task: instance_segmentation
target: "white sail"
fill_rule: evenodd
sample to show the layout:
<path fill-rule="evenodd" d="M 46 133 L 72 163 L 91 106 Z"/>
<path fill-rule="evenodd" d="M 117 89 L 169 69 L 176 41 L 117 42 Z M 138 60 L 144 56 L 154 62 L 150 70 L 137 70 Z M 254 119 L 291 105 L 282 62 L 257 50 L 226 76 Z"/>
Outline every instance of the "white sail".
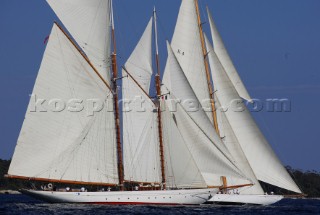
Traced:
<path fill-rule="evenodd" d="M 167 43 L 168 52 L 168 56 L 167 63 L 165 69 L 164 75 L 163 82 L 167 87 L 170 93 L 174 95 L 170 97 L 174 99 L 180 100 L 179 102 L 192 118 L 195 122 L 201 129 L 217 147 L 220 150 L 227 156 L 229 156 L 229 153 L 226 148 L 222 143 L 220 138 L 216 132 L 211 122 L 205 113 L 201 105 L 187 79 L 169 43 Z M 171 105 L 169 107 L 174 110 L 176 108 Z"/>
<path fill-rule="evenodd" d="M 228 176 L 243 179 L 243 183 L 249 183 L 246 179 L 234 164 L 232 158 L 218 136 L 215 134 L 213 126 L 208 118 L 202 109 L 193 112 L 187 110 L 187 107 L 182 103 L 178 103 L 173 109 L 172 104 L 169 99 L 168 105 L 171 110 L 176 121 L 177 126 L 197 165 L 204 179 L 209 186 L 216 186 L 221 184 L 220 179 L 221 176 Z M 168 45 L 168 59 L 164 76 L 164 84 L 172 89 L 168 89 L 171 98 L 184 100 L 189 99 L 198 102 L 193 92 L 191 87 L 186 78 L 169 44 Z"/>
<path fill-rule="evenodd" d="M 145 92 L 149 93 L 151 77 L 152 75 L 152 18 L 151 18 L 141 38 L 133 52 L 127 61 L 125 66 L 127 70 L 139 84 L 143 89 Z"/>
<path fill-rule="evenodd" d="M 255 122 L 248 110 L 243 103 L 242 100 L 228 76 L 221 63 L 214 51 L 215 50 L 210 50 L 209 57 L 212 75 L 214 82 L 216 94 L 215 94 L 225 111 L 225 115 L 235 136 L 237 139 L 257 179 L 276 186 L 299 193 L 302 193 L 281 163 Z"/>
<path fill-rule="evenodd" d="M 8 175 L 55 180 L 95 183 L 107 183 L 118 184 L 116 143 L 113 111 L 109 112 L 107 105 L 112 105 L 112 94 L 73 45 L 58 27 L 54 25 L 33 91 L 33 96 L 30 101 L 9 171 Z M 40 106 L 44 98 L 45 104 Z"/>
<path fill-rule="evenodd" d="M 160 158 L 158 125 L 157 124 L 157 109 L 153 102 L 146 94 L 149 93 L 152 70 L 152 18 L 148 23 L 147 27 L 138 44 L 126 63 L 125 67 L 122 71 L 123 79 L 122 85 L 123 103 L 123 135 L 124 157 L 125 180 L 129 181 L 146 182 L 161 182 Z"/>
<path fill-rule="evenodd" d="M 123 138 L 124 160 L 125 180 L 129 181 L 146 182 L 161 182 L 160 156 L 157 121 L 157 110 L 154 104 L 149 98 L 139 87 L 133 80 L 131 77 L 123 78 L 122 88 L 123 92 Z M 122 75 L 128 75 L 124 69 Z"/>
<path fill-rule="evenodd" d="M 200 31 L 198 23 L 198 19 L 194 0 L 183 0 L 181 5 L 179 14 L 174 33 L 171 44 L 173 50 L 191 86 L 202 106 L 208 110 L 207 114 L 210 120 L 212 118 L 210 100 L 207 99 L 211 97 L 210 96 L 207 81 L 202 46 L 201 42 Z"/>
<path fill-rule="evenodd" d="M 96 68 L 109 84 L 110 81 L 110 69 L 111 61 L 110 57 L 111 51 L 111 38 L 110 15 L 110 0 L 47 0 L 48 3 L 81 48 L 83 49 L 90 60 Z"/>
<path fill-rule="evenodd" d="M 228 150 L 236 161 L 238 167 L 255 185 L 249 188 L 245 188 L 240 194 L 264 194 L 264 192 L 255 176 L 251 167 L 248 161 L 243 152 L 238 140 L 235 135 L 226 117 L 222 107 L 216 95 L 215 98 L 215 102 L 216 112 L 218 121 L 219 131 L 222 138 L 223 136 L 223 142 L 226 146 Z M 212 60 L 213 48 L 205 34 L 205 39 L 206 45 L 208 52 L 209 61 Z"/>
<path fill-rule="evenodd" d="M 212 39 L 213 37 L 214 49 L 216 54 L 220 60 L 227 74 L 235 88 L 237 92 L 242 98 L 248 100 L 246 101 L 251 101 L 251 98 L 239 75 L 231 59 L 220 35 L 212 17 L 210 13 L 209 9 L 207 9 L 211 29 Z"/>
<path fill-rule="evenodd" d="M 166 169 L 166 179 L 167 187 L 180 188 L 206 188 L 207 185 L 193 157 L 191 152 L 188 147 L 185 143 L 183 138 L 176 124 L 176 120 L 174 114 L 170 112 L 164 101 L 162 99 L 161 103 L 163 108 L 162 117 L 163 138 L 165 157 Z"/>

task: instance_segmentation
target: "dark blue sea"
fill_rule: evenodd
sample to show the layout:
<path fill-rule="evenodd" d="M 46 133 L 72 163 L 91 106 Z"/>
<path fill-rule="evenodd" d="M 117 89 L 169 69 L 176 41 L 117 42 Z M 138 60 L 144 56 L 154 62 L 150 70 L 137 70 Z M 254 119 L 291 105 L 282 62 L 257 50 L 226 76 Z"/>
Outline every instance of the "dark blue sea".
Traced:
<path fill-rule="evenodd" d="M 211 205 L 193 206 L 177 206 L 173 207 L 155 206 L 118 206 L 96 205 L 59 204 L 48 204 L 35 200 L 23 195 L 0 195 L 0 214 L 20 214 L 27 215 L 32 214 L 36 215 L 41 214 L 69 214 L 71 215 L 92 214 L 96 215 L 101 214 L 153 214 L 158 215 L 163 214 L 167 215 L 172 214 L 194 214 L 198 215 L 203 214 L 209 214 L 220 215 L 224 214 L 229 215 L 237 214 L 246 215 L 253 215 L 257 214 L 266 215 L 301 215 L 308 214 L 313 215 L 320 214 L 320 200 L 312 199 L 285 199 L 275 205 L 269 206 L 215 206 Z"/>

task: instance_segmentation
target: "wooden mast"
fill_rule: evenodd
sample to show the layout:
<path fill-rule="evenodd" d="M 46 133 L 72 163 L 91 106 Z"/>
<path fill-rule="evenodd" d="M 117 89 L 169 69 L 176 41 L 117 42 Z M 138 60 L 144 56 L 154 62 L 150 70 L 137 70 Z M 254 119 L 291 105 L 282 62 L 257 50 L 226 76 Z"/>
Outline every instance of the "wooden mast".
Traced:
<path fill-rule="evenodd" d="M 158 44 L 158 40 L 157 23 L 156 10 L 154 6 L 153 16 L 154 20 L 154 23 L 155 39 L 156 53 L 156 66 L 157 72 L 155 76 L 156 94 L 157 92 L 156 100 L 157 98 L 157 105 L 158 121 L 159 141 L 160 151 L 161 171 L 163 189 L 166 189 L 166 180 L 165 167 L 164 150 L 162 132 L 162 124 L 161 107 L 161 103 L 160 99 L 161 95 L 161 88 L 160 71 L 159 52 Z"/>
<path fill-rule="evenodd" d="M 123 161 L 123 157 L 121 140 L 120 119 L 119 108 L 117 83 L 116 83 L 118 75 L 117 58 L 116 40 L 115 33 L 114 17 L 113 13 L 113 9 L 112 0 L 111 1 L 111 15 L 112 33 L 113 49 L 113 53 L 111 54 L 112 62 L 113 80 L 112 78 L 113 84 L 113 92 L 114 102 L 115 120 L 116 132 L 117 146 L 118 166 L 118 171 L 119 183 L 121 190 L 124 190 L 124 176 Z"/>
<path fill-rule="evenodd" d="M 212 111 L 212 116 L 214 124 L 215 129 L 218 135 L 220 136 L 220 132 L 218 126 L 217 116 L 216 111 L 214 100 L 214 95 L 213 88 L 211 84 L 211 79 L 208 62 L 206 58 L 207 56 L 207 52 L 205 44 L 203 30 L 202 25 L 199 8 L 198 0 L 195 0 L 195 3 L 198 20 L 199 29 L 202 47 L 204 59 L 206 74 L 208 88 L 209 90 L 209 94 Z"/>

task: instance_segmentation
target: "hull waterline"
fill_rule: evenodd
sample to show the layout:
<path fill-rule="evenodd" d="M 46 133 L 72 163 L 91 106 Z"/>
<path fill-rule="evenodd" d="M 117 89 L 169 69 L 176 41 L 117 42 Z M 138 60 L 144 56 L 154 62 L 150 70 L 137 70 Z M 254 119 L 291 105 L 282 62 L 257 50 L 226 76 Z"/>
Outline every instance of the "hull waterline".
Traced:
<path fill-rule="evenodd" d="M 215 194 L 207 203 L 211 204 L 228 205 L 243 205 L 247 204 L 256 205 L 270 205 L 275 203 L 278 202 L 284 198 L 283 196 L 279 195 L 256 195 L 228 194 Z"/>
<path fill-rule="evenodd" d="M 204 203 L 210 199 L 214 195 L 219 191 L 216 189 L 192 189 L 188 190 L 174 190 L 152 191 L 127 191 L 119 192 L 121 191 L 99 192 L 59 192 L 47 191 L 25 190 L 21 190 L 22 193 L 37 199 L 51 203 L 73 203 L 96 204 L 112 204 L 139 205 L 196 205 Z"/>

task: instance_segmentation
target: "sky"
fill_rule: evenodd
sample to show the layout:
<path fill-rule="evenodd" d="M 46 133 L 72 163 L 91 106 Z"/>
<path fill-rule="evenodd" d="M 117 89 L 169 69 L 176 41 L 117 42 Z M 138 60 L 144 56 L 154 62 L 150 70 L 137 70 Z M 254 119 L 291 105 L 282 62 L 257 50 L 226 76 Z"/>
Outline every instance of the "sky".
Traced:
<path fill-rule="evenodd" d="M 262 131 L 283 163 L 302 170 L 315 170 L 320 171 L 320 144 L 318 135 L 320 131 L 319 121 L 320 95 L 320 0 L 270 0 L 266 1 L 246 0 L 200 0 L 200 8 L 203 13 L 202 19 L 205 23 L 208 19 L 204 12 L 206 5 L 210 8 L 222 37 L 243 81 L 252 97 L 263 100 L 271 98 L 287 99 L 291 100 L 291 112 L 269 112 L 265 110 L 256 113 L 252 113 Z M 59 20 L 44 0 L 1 0 L 0 15 L 0 120 L 0 159 L 11 159 L 17 141 L 29 100 L 45 48 L 44 40 L 49 35 L 54 20 Z M 159 26 L 161 68 L 165 67 L 166 55 L 165 39 L 171 40 L 181 0 L 114 0 L 119 62 L 122 65 L 128 57 L 136 44 L 152 14 L 153 6 L 157 6 Z M 209 25 L 204 23 L 205 32 L 209 33 Z"/>

